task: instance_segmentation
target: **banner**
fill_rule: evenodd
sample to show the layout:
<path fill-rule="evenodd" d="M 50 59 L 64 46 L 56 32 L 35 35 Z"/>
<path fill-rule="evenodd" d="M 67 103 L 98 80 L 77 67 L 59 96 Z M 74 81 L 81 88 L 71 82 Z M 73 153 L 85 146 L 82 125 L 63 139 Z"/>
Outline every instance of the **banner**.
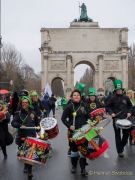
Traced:
<path fill-rule="evenodd" d="M 50 98 L 52 94 L 51 85 L 50 87 L 49 83 L 47 83 L 44 90 L 44 94 L 48 93 L 48 94 Z"/>

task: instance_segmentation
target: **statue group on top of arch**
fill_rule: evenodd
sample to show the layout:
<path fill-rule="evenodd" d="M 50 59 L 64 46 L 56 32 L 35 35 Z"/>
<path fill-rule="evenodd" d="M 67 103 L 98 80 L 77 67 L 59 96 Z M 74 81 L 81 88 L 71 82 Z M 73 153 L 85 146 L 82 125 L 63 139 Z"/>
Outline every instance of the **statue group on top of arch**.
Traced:
<path fill-rule="evenodd" d="M 82 3 L 82 5 L 78 7 L 81 8 L 81 14 L 79 19 L 77 19 L 79 20 L 75 19 L 74 22 L 93 22 L 93 20 L 92 19 L 88 17 L 87 12 L 87 8 L 85 4 L 86 3 Z"/>

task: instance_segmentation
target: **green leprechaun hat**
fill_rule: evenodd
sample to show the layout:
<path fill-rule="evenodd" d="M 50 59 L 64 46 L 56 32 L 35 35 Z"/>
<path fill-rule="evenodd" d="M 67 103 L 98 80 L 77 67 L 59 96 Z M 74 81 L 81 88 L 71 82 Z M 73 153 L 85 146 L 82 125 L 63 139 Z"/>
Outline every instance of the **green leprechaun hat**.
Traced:
<path fill-rule="evenodd" d="M 89 89 L 89 96 L 96 96 L 96 89 L 92 87 L 90 88 Z"/>
<path fill-rule="evenodd" d="M 123 91 L 123 82 L 120 80 L 114 80 L 114 82 L 113 82 L 115 90 L 119 90 L 122 89 Z"/>
<path fill-rule="evenodd" d="M 77 83 L 75 87 L 75 89 L 79 90 L 79 91 L 83 92 L 84 89 L 86 85 L 83 83 Z"/>
<path fill-rule="evenodd" d="M 85 91 L 84 93 L 83 91 L 82 96 L 84 96 L 85 98 L 86 94 Z"/>

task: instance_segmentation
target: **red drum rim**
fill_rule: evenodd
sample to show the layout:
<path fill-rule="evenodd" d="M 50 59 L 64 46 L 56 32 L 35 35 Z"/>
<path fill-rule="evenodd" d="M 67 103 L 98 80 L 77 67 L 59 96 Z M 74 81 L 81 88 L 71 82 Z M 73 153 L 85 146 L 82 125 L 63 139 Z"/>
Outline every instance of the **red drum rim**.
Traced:
<path fill-rule="evenodd" d="M 135 130 L 131 130 L 131 135 L 135 135 Z"/>
<path fill-rule="evenodd" d="M 23 157 L 19 157 L 19 159 L 24 161 L 27 162 L 29 163 L 27 164 L 35 164 L 44 165 L 46 162 L 47 161 L 43 162 L 45 163 L 41 162 L 27 158 Z"/>
<path fill-rule="evenodd" d="M 95 110 L 90 113 L 91 116 L 94 116 L 98 114 L 99 113 L 105 113 L 105 108 L 99 108 Z"/>
<path fill-rule="evenodd" d="M 25 139 L 30 139 L 41 142 L 45 143 L 50 144 L 50 142 L 37 138 L 32 137 L 28 137 Z"/>
<path fill-rule="evenodd" d="M 51 145 L 45 141 L 35 138 L 27 138 L 26 137 L 25 142 L 29 142 L 34 143 L 38 145 L 40 145 L 47 148 L 48 147 Z"/>
<path fill-rule="evenodd" d="M 97 158 L 101 155 L 109 148 L 109 144 L 107 140 L 104 141 L 106 142 L 103 142 L 102 146 L 99 150 L 88 155 L 85 156 L 89 159 L 92 159 L 93 160 Z"/>

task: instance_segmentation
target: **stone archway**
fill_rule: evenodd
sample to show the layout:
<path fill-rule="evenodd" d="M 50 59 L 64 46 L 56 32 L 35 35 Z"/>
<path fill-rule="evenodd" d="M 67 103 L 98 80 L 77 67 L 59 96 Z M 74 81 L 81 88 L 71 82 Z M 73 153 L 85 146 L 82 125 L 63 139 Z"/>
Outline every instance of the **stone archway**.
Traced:
<path fill-rule="evenodd" d="M 60 77 L 64 80 L 64 84 L 65 90 L 69 89 L 73 89 L 74 85 L 74 67 L 78 64 L 82 62 L 89 62 L 94 67 L 95 73 L 94 80 L 94 84 L 95 88 L 100 89 L 105 89 L 105 81 L 111 74 L 118 79 L 121 79 L 123 82 L 123 87 L 126 88 L 128 87 L 128 28 L 100 28 L 97 22 L 72 22 L 69 28 L 41 28 L 41 46 L 40 50 L 41 54 L 41 65 L 42 71 L 41 69 L 42 83 L 42 89 L 44 88 L 46 83 L 51 83 L 52 79 L 56 77 Z"/>

